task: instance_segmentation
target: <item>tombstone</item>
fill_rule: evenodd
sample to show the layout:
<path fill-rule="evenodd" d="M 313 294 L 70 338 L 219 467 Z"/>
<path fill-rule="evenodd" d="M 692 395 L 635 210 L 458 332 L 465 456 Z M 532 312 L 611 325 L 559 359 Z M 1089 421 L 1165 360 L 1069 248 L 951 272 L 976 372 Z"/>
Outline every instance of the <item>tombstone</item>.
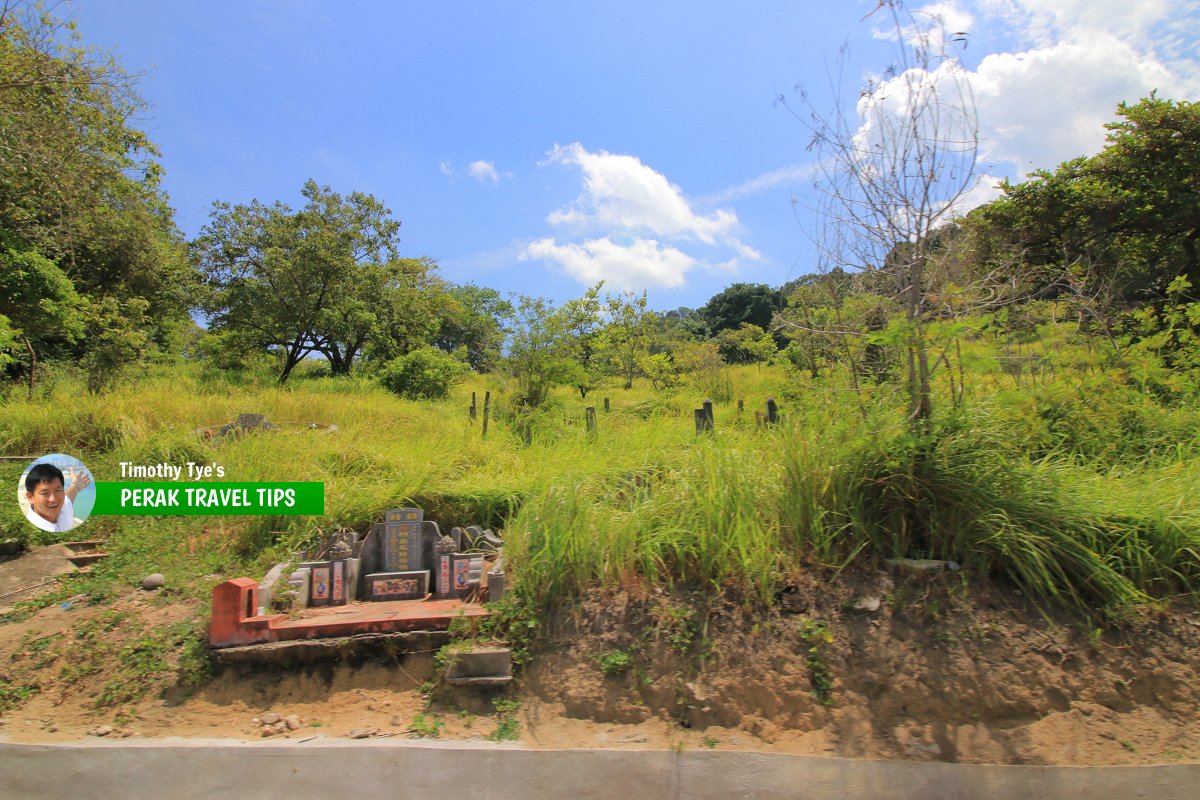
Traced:
<path fill-rule="evenodd" d="M 397 572 L 422 569 L 421 559 L 423 510 L 416 508 L 399 508 L 390 510 L 385 513 L 384 531 L 380 549 L 381 559 L 379 572 Z"/>
<path fill-rule="evenodd" d="M 586 430 L 589 435 L 594 435 L 596 430 L 596 414 L 594 406 L 589 406 L 585 408 L 586 418 Z"/>
<path fill-rule="evenodd" d="M 366 575 L 364 581 L 366 589 L 366 600 L 373 601 L 406 600 L 423 599 L 429 592 L 429 570 L 414 570 L 395 572 L 375 573 Z"/>
<path fill-rule="evenodd" d="M 767 408 L 766 423 L 774 426 L 778 421 L 778 413 L 776 401 L 773 397 L 769 397 L 766 404 Z"/>
<path fill-rule="evenodd" d="M 603 398 L 604 409 L 605 413 L 609 413 L 611 409 L 610 406 L 610 399 L 607 397 Z"/>
<path fill-rule="evenodd" d="M 346 596 L 347 602 L 354 602 L 359 599 L 362 573 L 361 569 L 362 561 L 360 558 L 352 558 L 345 561 L 346 567 L 346 572 L 345 576 L 346 584 Z"/>
<path fill-rule="evenodd" d="M 488 429 L 490 406 L 490 391 L 485 392 L 482 428 L 482 435 L 484 439 L 486 437 Z"/>
<path fill-rule="evenodd" d="M 702 403 L 702 408 L 705 414 L 708 430 L 713 430 L 715 426 L 715 423 L 713 411 L 713 401 L 710 399 L 705 399 Z"/>

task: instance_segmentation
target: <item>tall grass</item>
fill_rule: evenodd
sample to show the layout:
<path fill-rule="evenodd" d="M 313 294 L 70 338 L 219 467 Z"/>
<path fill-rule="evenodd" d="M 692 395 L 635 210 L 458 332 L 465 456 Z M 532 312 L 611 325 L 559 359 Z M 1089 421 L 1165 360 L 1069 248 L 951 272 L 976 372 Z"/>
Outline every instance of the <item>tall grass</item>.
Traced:
<path fill-rule="evenodd" d="M 506 553 L 520 594 L 541 609 L 600 585 L 632 580 L 734 591 L 765 605 L 797 569 L 820 564 L 839 569 L 855 560 L 919 556 L 959 560 L 968 575 L 998 577 L 1038 600 L 1103 613 L 1200 589 L 1200 465 L 1194 450 L 1200 415 L 1192 408 L 1161 406 L 1113 380 L 1063 379 L 1032 387 L 1008 387 L 979 366 L 968 387 L 1000 386 L 995 396 L 968 395 L 963 409 L 941 403 L 934 437 L 910 439 L 892 386 L 856 393 L 800 387 L 775 367 L 730 369 L 731 399 L 716 406 L 717 432 L 697 437 L 690 413 L 702 398 L 691 388 L 669 393 L 603 388 L 584 400 L 564 388 L 538 413 L 518 418 L 502 380 L 492 377 L 458 386 L 449 400 L 418 403 L 397 398 L 364 380 L 298 379 L 281 388 L 266 381 L 233 383 L 184 365 L 161 369 L 104 395 L 89 395 L 66 379 L 32 402 L 16 397 L 0 404 L 0 452 L 8 456 L 64 452 L 80 457 L 100 480 L 119 480 L 119 462 L 219 463 L 227 480 L 309 480 L 325 482 L 326 514 L 315 518 L 96 518 L 85 530 L 109 536 L 114 558 L 97 570 L 122 581 L 158 557 L 202 592 L 206 573 L 261 570 L 269 560 L 312 545 L 339 526 L 363 530 L 389 507 L 415 503 L 445 527 L 475 523 L 505 527 Z M 300 427 L 206 442 L 195 429 L 223 424 L 251 411 L 275 421 L 333 423 L 337 433 L 321 434 Z M 756 430 L 752 413 L 769 392 L 781 398 L 785 423 L 772 430 Z M 489 434 L 466 418 L 470 392 L 494 392 Z M 0 525 L 36 538 L 14 504 L 0 504 Z M 597 406 L 599 430 L 589 437 L 582 424 L 585 405 Z M 16 480 L 20 466 L 0 468 L 0 480 Z"/>

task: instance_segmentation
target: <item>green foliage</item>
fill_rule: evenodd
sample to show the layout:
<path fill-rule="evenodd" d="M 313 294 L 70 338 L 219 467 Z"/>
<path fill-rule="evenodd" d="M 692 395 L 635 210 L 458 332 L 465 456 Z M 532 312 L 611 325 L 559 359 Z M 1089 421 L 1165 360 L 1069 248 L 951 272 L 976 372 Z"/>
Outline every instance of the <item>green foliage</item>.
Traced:
<path fill-rule="evenodd" d="M 520 700 L 513 698 L 498 698 L 493 701 L 493 706 L 499 718 L 498 726 L 489 734 L 485 738 L 492 742 L 513 741 L 519 739 L 519 723 L 516 717 L 516 713 L 520 706 Z"/>
<path fill-rule="evenodd" d="M 735 283 L 713 296 L 699 312 L 706 325 L 710 335 L 716 335 L 725 330 L 737 330 L 744 324 L 750 324 L 764 330 L 770 327 L 773 316 L 785 306 L 785 299 L 781 292 L 762 284 Z"/>
<path fill-rule="evenodd" d="M 642 375 L 641 367 L 650 354 L 655 315 L 646 309 L 647 299 L 645 291 L 640 296 L 628 292 L 615 296 L 609 296 L 606 300 L 607 309 L 606 322 L 598 338 L 597 348 L 603 355 L 613 373 L 621 378 L 625 389 L 632 388 L 634 380 Z"/>
<path fill-rule="evenodd" d="M 967 220 L 976 260 L 984 270 L 1004 265 L 1036 289 L 1058 285 L 1085 296 L 1108 292 L 1107 305 L 1117 298 L 1161 298 L 1174 277 L 1185 274 L 1192 283 L 1200 283 L 1200 225 L 1193 210 L 1200 204 L 1200 104 L 1162 99 L 1152 95 L 1134 104 L 1121 103 L 1116 110 L 1120 120 L 1108 124 L 1108 144 L 1097 156 L 1070 160 L 1056 169 L 1035 171 L 1025 183 L 1003 185 L 1005 196 L 974 211 Z"/>
<path fill-rule="evenodd" d="M 450 354 L 432 347 L 424 347 L 390 361 L 384 366 L 379 375 L 379 381 L 384 387 L 400 396 L 412 399 L 439 399 L 448 396 L 451 386 L 471 371 L 464 358 L 465 352 Z"/>
<path fill-rule="evenodd" d="M 156 336 L 184 316 L 192 274 L 183 256 L 182 240 L 159 184 L 161 169 L 155 160 L 157 150 L 144 133 L 129 125 L 145 108 L 134 78 L 123 71 L 111 55 L 84 46 L 73 23 L 57 19 L 38 2 L 7 3 L 0 26 L 0 173 L 0 230 L 6 262 L 0 274 L 17 268 L 48 276 L 46 264 L 12 262 L 12 250 L 41 256 L 56 266 L 52 289 L 43 281 L 17 281 L 40 295 L 31 303 L 21 300 L 19 312 L 42 317 L 17 324 L 35 338 L 57 329 L 60 341 L 72 342 L 82 326 L 74 293 L 98 303 L 110 298 L 117 302 L 146 301 L 148 314 L 139 320 L 144 335 Z M 89 335 L 78 350 L 86 352 L 92 343 Z M 3 302 L 6 316 L 18 308 Z"/>
<path fill-rule="evenodd" d="M 504 323 L 514 315 L 512 303 L 502 299 L 497 291 L 469 283 L 450 287 L 447 291 L 448 302 L 440 321 L 440 327 L 433 344 L 446 352 L 453 352 L 461 348 L 466 348 L 468 364 L 477 372 L 489 372 L 499 363 Z"/>
<path fill-rule="evenodd" d="M 521 297 L 509 331 L 507 369 L 517 383 L 520 406 L 536 408 L 545 402 L 554 386 L 575 382 L 584 396 L 595 383 L 593 359 L 595 329 L 599 322 L 598 284 L 580 297 L 558 307 L 544 298 Z"/>
<path fill-rule="evenodd" d="M 411 738 L 432 739 L 438 739 L 445 723 L 435 716 L 417 713 L 411 721 L 408 730 Z"/>
<path fill-rule="evenodd" d="M 279 351 L 282 358 L 281 383 L 309 354 L 320 353 L 328 360 L 333 375 L 349 375 L 357 357 L 371 343 L 379 360 L 398 356 L 431 339 L 439 327 L 435 308 L 442 298 L 442 283 L 432 276 L 435 266 L 431 260 L 397 258 L 399 222 L 391 218 L 391 211 L 372 195 L 356 192 L 345 197 L 310 180 L 301 189 L 307 204 L 297 212 L 280 202 L 268 207 L 256 200 L 248 204 L 215 203 L 210 222 L 192 244 L 192 256 L 208 282 L 202 305 L 210 315 L 212 331 L 236 334 L 244 345 Z"/>
<path fill-rule="evenodd" d="M 1126 342 L 1129 346 L 1126 356 L 1131 376 L 1142 389 L 1151 391 L 1163 399 L 1176 400 L 1200 394 L 1200 299 L 1192 293 L 1193 285 L 1185 275 L 1179 275 L 1166 288 L 1166 300 L 1136 309 L 1128 315 Z"/>
<path fill-rule="evenodd" d="M 597 661 L 602 672 L 606 675 L 614 675 L 623 674 L 629 670 L 633 664 L 632 656 L 627 652 L 619 650 L 613 650 L 605 653 L 598 657 Z"/>
<path fill-rule="evenodd" d="M 723 359 L 729 364 L 740 364 L 759 363 L 767 361 L 777 352 L 776 344 L 770 335 L 759 326 L 744 322 L 738 329 L 727 329 L 720 332 L 716 337 Z"/>
<path fill-rule="evenodd" d="M 832 691 L 833 687 L 832 674 L 824 656 L 824 647 L 833 642 L 833 634 L 825 622 L 808 618 L 802 618 L 797 621 L 797 632 L 805 648 L 805 658 L 809 671 L 810 682 L 814 695 L 822 705 L 829 706 L 833 705 Z"/>

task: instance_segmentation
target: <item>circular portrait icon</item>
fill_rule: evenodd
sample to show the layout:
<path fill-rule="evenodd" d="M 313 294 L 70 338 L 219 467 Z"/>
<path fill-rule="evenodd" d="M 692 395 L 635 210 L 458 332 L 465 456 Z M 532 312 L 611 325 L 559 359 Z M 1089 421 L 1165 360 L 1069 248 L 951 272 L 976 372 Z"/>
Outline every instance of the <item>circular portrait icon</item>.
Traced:
<path fill-rule="evenodd" d="M 22 474 L 18 486 L 18 501 L 25 516 L 32 524 L 48 532 L 66 532 L 82 524 L 91 513 L 95 502 L 96 490 L 89 470 L 76 458 L 63 454 L 49 454 L 35 460 Z"/>

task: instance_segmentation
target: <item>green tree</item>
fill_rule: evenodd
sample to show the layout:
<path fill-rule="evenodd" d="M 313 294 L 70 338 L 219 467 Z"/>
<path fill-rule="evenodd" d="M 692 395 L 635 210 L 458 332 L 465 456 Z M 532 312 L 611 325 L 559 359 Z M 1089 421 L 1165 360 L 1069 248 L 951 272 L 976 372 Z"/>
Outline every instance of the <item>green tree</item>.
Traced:
<path fill-rule="evenodd" d="M 710 335 L 714 336 L 725 330 L 735 330 L 745 323 L 756 325 L 764 330 L 770 327 L 773 315 L 785 306 L 785 297 L 777 290 L 763 284 L 735 283 L 711 298 L 705 306 L 699 310 L 699 314 L 706 324 Z"/>
<path fill-rule="evenodd" d="M 384 387 L 399 395 L 413 399 L 439 399 L 447 396 L 452 385 L 471 370 L 465 359 L 465 351 L 451 354 L 430 346 L 425 346 L 388 362 L 381 371 L 379 378 Z"/>
<path fill-rule="evenodd" d="M 508 334 L 506 367 L 518 385 L 520 405 L 533 409 L 543 404 L 554 386 L 571 383 L 579 386 L 581 380 L 590 380 L 580 374 L 585 369 L 579 360 L 585 354 L 590 358 L 590 336 L 598 321 L 599 304 L 598 297 L 599 285 L 588 290 L 583 297 L 556 307 L 550 300 L 520 296 Z"/>
<path fill-rule="evenodd" d="M 433 344 L 446 352 L 452 352 L 465 347 L 469 364 L 477 372 L 489 372 L 498 362 L 503 342 L 504 323 L 514 314 L 513 306 L 495 290 L 468 283 L 447 288 L 448 302 Z"/>
<path fill-rule="evenodd" d="M 0 235 L 0 319 L 7 342 L 0 342 L 10 347 L 20 341 L 29 357 L 28 390 L 31 396 L 35 386 L 39 351 L 48 346 L 73 343 L 84 333 L 83 303 L 69 279 L 58 266 L 33 249 L 20 247 L 13 239 Z M 6 360 L 14 360 L 9 348 Z"/>
<path fill-rule="evenodd" d="M 729 364 L 748 364 L 768 361 L 778 350 L 772 336 L 759 326 L 749 323 L 744 323 L 737 329 L 725 329 L 715 339 L 720 349 L 723 359 Z"/>
<path fill-rule="evenodd" d="M 131 124 L 147 106 L 136 90 L 136 78 L 124 72 L 111 55 L 84 46 L 73 24 L 57 19 L 39 3 L 5 2 L 0 11 L 0 229 L 56 264 L 80 294 L 99 300 L 110 296 L 121 302 L 141 298 L 148 302 L 143 334 L 155 338 L 185 315 L 194 276 L 185 258 L 182 240 L 160 187 L 161 169 L 154 144 Z"/>
<path fill-rule="evenodd" d="M 632 389 L 634 379 L 642 375 L 642 364 L 650 355 L 656 315 L 647 309 L 647 297 L 644 291 L 639 295 L 629 291 L 606 298 L 606 309 L 607 321 L 601 332 L 599 347 L 613 372 L 623 380 L 623 389 Z"/>
<path fill-rule="evenodd" d="M 1009 273 L 1045 292 L 1083 296 L 1106 300 L 1105 306 L 1121 299 L 1163 298 L 1170 283 L 1181 274 L 1197 285 L 1200 279 L 1200 104 L 1151 96 L 1135 104 L 1120 103 L 1116 112 L 1121 119 L 1107 124 L 1107 145 L 1098 155 L 1070 160 L 1053 170 L 1038 170 L 1022 183 L 1003 183 L 1003 197 L 974 211 L 966 221 L 975 271 L 983 272 L 1007 266 Z"/>
<path fill-rule="evenodd" d="M 256 200 L 248 204 L 215 203 L 210 222 L 192 245 L 194 259 L 206 278 L 209 291 L 204 303 L 212 331 L 234 333 L 243 343 L 279 352 L 282 364 L 279 380 L 282 384 L 301 360 L 314 352 L 326 355 L 335 374 L 347 374 L 371 337 L 393 329 L 401 319 L 381 320 L 379 315 L 398 313 L 396 292 L 402 294 L 428 273 L 429 262 L 396 258 L 399 222 L 390 217 L 391 212 L 374 196 L 356 192 L 345 197 L 310 180 L 302 187 L 306 205 L 297 212 L 280 202 L 268 207 Z M 421 324 L 430 336 L 436 329 L 436 322 L 421 315 Z"/>

